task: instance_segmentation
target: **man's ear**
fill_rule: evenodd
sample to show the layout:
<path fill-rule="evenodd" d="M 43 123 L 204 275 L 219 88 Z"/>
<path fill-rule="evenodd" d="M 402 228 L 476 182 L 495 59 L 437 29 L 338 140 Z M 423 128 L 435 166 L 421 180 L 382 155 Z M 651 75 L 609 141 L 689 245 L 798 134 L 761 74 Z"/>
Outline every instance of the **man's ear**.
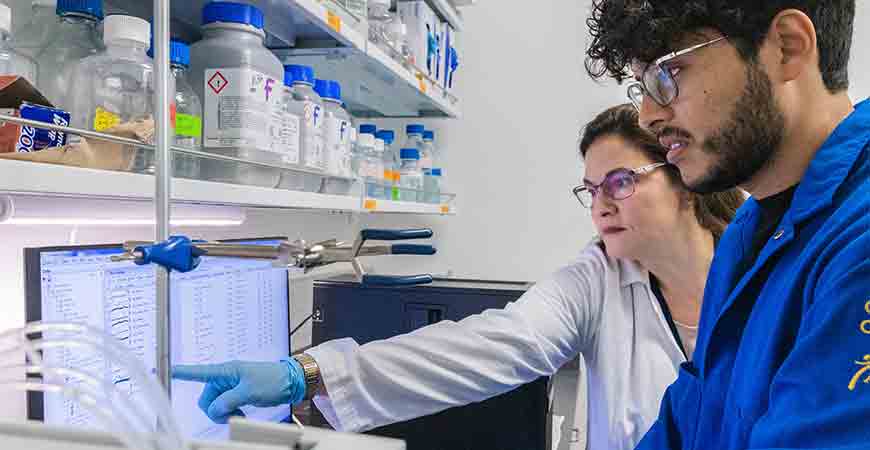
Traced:
<path fill-rule="evenodd" d="M 767 62 L 775 67 L 768 66 L 768 72 L 770 76 L 776 76 L 782 82 L 792 81 L 798 78 L 808 70 L 818 69 L 818 51 L 815 25 L 805 13 L 796 9 L 786 9 L 777 14 L 772 21 L 764 44 L 767 48 L 762 50 L 771 52 Z"/>

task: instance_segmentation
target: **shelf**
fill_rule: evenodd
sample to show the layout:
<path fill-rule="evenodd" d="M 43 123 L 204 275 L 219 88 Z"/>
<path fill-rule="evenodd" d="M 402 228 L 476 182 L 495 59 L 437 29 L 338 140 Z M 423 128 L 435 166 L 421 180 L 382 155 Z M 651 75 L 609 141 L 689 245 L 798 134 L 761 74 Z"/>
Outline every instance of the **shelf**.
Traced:
<path fill-rule="evenodd" d="M 365 26 L 358 30 L 341 15 L 331 12 L 317 0 L 245 0 L 263 10 L 266 20 L 267 45 L 286 63 L 308 64 L 314 67 L 318 78 L 334 79 L 342 83 L 344 99 L 353 115 L 363 117 L 419 118 L 423 117 L 456 118 L 460 116 L 458 101 L 434 82 L 424 78 L 418 81 L 417 76 L 376 46 L 368 42 Z M 171 2 L 172 35 L 192 43 L 200 39 L 201 9 L 209 0 L 175 0 Z M 106 0 L 106 12 L 126 13 L 150 19 L 154 2 L 138 0 Z M 447 0 L 440 0 L 444 7 L 459 17 Z M 437 8 L 438 0 L 432 4 Z"/>
<path fill-rule="evenodd" d="M 108 199 L 120 199 L 149 201 L 154 198 L 155 181 L 152 176 L 147 175 L 0 159 L 0 193 Z M 194 180 L 174 179 L 172 187 L 173 201 L 183 203 L 248 207 L 353 212 L 418 214 L 444 215 L 440 205 L 378 201 L 376 208 L 364 208 L 365 204 L 358 195 L 345 196 L 303 192 Z"/>
<path fill-rule="evenodd" d="M 462 31 L 464 25 L 464 21 L 454 5 L 452 4 L 450 0 L 427 0 L 427 2 L 440 17 L 443 20 L 447 22 L 457 31 Z"/>
<path fill-rule="evenodd" d="M 456 215 L 456 211 L 454 207 L 449 204 L 435 204 L 408 202 L 392 201 L 378 199 L 366 198 L 363 202 L 363 210 L 372 213 L 383 213 L 387 214 L 396 213 L 432 215 Z"/>

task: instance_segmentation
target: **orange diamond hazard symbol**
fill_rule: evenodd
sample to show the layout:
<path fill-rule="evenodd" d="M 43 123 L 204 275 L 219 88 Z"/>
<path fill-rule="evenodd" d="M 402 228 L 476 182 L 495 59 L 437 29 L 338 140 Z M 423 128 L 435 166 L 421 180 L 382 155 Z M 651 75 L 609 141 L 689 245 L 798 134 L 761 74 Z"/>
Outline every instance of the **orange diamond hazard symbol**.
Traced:
<path fill-rule="evenodd" d="M 215 94 L 219 94 L 228 84 L 228 82 L 224 76 L 218 71 L 210 78 L 208 82 L 208 86 L 213 90 Z"/>

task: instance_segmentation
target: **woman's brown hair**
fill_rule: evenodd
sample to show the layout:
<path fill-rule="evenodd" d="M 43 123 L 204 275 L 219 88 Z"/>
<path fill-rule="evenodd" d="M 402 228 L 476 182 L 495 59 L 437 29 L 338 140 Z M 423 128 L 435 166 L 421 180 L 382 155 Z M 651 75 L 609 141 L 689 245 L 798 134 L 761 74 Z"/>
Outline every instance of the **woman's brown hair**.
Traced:
<path fill-rule="evenodd" d="M 584 159 L 590 146 L 598 139 L 604 136 L 618 136 L 631 143 L 654 162 L 666 162 L 666 152 L 653 134 L 640 127 L 638 120 L 638 111 L 630 104 L 623 104 L 606 110 L 588 123 L 582 132 L 580 143 L 580 151 Z M 665 170 L 674 184 L 689 193 L 693 198 L 695 216 L 702 227 L 711 231 L 717 242 L 733 219 L 737 210 L 745 200 L 744 194 L 736 188 L 721 192 L 704 195 L 690 192 L 683 182 L 676 167 L 668 165 Z"/>

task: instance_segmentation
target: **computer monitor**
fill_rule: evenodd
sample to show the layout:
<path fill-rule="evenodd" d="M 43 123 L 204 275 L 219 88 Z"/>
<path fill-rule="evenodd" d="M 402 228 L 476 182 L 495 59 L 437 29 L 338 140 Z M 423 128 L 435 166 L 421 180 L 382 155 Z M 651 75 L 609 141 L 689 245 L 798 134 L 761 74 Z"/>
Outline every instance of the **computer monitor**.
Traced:
<path fill-rule="evenodd" d="M 289 318 L 289 288 L 287 268 L 274 268 L 270 261 L 230 258 L 204 257 L 196 270 L 188 273 L 172 272 L 170 285 L 171 331 L 171 360 L 173 364 L 198 364 L 222 362 L 237 359 L 260 361 L 275 361 L 290 355 Z M 26 321 L 69 322 L 85 323 L 108 332 L 126 345 L 153 371 L 156 366 L 155 296 L 156 292 L 155 265 L 138 266 L 131 262 L 112 262 L 111 256 L 123 253 L 122 245 L 74 246 L 25 249 Z M 172 407 L 183 431 L 190 439 L 222 439 L 228 437 L 228 426 L 213 424 L 198 407 L 197 401 L 203 386 L 194 382 L 172 381 Z M 59 394 L 33 392 L 28 395 L 28 417 L 33 420 L 42 420 L 48 424 L 100 428 L 96 419 L 74 402 L 66 400 Z M 139 390 L 122 370 L 78 352 L 65 350 L 47 350 L 44 356 L 48 362 L 66 367 L 86 367 L 110 377 L 112 382 L 135 398 Z M 245 408 L 246 415 L 257 420 L 282 421 L 291 415 L 289 406 L 274 408 Z M 230 241 L 235 243 L 274 244 L 285 238 L 259 238 Z"/>

